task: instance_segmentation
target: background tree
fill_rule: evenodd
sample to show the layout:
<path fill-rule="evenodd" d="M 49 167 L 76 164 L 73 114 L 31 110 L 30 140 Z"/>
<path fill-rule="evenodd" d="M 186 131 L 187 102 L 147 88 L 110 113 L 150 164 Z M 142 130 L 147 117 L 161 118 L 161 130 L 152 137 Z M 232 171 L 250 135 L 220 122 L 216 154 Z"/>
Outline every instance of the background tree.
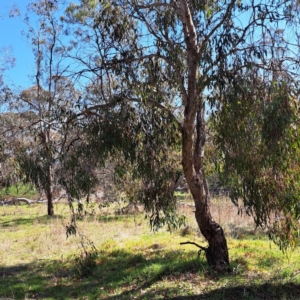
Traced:
<path fill-rule="evenodd" d="M 65 124 L 66 119 L 70 116 L 65 113 L 71 113 L 69 109 L 79 96 L 73 85 L 64 74 L 67 69 L 63 62 L 63 51 L 60 46 L 63 28 L 57 17 L 58 12 L 60 8 L 58 1 L 41 1 L 30 2 L 27 8 L 27 14 L 24 20 L 28 27 L 28 32 L 27 37 L 30 39 L 35 59 L 35 73 L 33 77 L 35 84 L 31 87 L 14 96 L 11 100 L 11 106 L 18 110 L 18 113 L 25 112 L 30 113 L 33 117 L 30 124 L 26 127 L 20 128 L 30 141 L 21 145 L 15 154 L 16 156 L 25 180 L 34 183 L 37 188 L 45 193 L 47 199 L 48 207 L 47 211 L 50 216 L 54 215 L 53 200 L 53 194 L 58 181 L 54 173 L 59 166 L 58 161 L 69 141 L 67 137 L 69 133 L 69 129 Z M 31 23 L 30 16 L 34 15 L 37 24 Z M 13 12 L 18 16 L 18 11 Z"/>
<path fill-rule="evenodd" d="M 11 159 L 9 159 L 10 150 L 6 148 L 12 138 L 12 134 L 10 139 L 8 139 L 2 135 L 8 132 L 8 125 L 13 117 L 14 116 L 10 114 L 6 114 L 7 105 L 7 101 L 10 96 L 11 91 L 5 84 L 3 78 L 6 70 L 7 70 L 14 66 L 15 60 L 12 55 L 12 51 L 11 47 L 2 47 L 0 50 L 1 57 L 0 55 L 0 111 L 1 115 L 0 122 L 0 180 L 0 191 L 3 187 L 7 187 L 13 176 L 13 164 Z"/>

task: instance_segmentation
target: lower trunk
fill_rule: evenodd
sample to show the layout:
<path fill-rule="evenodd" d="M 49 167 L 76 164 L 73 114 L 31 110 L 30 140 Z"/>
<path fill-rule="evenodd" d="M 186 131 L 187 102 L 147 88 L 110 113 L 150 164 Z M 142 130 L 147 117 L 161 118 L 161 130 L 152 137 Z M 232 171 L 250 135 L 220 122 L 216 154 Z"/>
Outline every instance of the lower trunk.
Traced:
<path fill-rule="evenodd" d="M 53 197 L 52 188 L 51 165 L 48 165 L 46 171 L 47 169 L 47 175 L 45 185 L 45 192 L 47 199 L 47 208 L 48 216 L 54 216 Z M 51 157 L 52 159 L 51 152 L 48 156 L 48 162 L 51 161 Z M 49 147 L 45 146 L 46 149 L 49 149 L 47 148 Z"/>
<path fill-rule="evenodd" d="M 204 170 L 201 168 L 194 168 L 191 164 L 187 164 L 189 168 L 184 168 L 188 184 L 195 203 L 195 209 L 196 207 L 195 215 L 199 228 L 204 237 L 208 241 L 208 246 L 205 251 L 208 264 L 215 270 L 221 272 L 229 270 L 229 260 L 228 249 L 226 239 L 222 227 L 214 221 L 210 213 L 210 209 L 209 205 L 210 199 L 210 195 L 207 183 L 204 174 Z M 193 172 L 189 172 L 190 168 L 195 171 Z M 196 169 L 199 172 L 195 172 Z"/>
<path fill-rule="evenodd" d="M 199 205 L 195 213 L 196 220 L 199 226 L 201 232 L 208 242 L 208 247 L 206 251 L 206 258 L 208 263 L 214 270 L 223 272 L 229 270 L 229 259 L 227 243 L 222 227 L 213 220 L 210 214 L 208 205 L 205 202 L 203 205 Z"/>
<path fill-rule="evenodd" d="M 229 257 L 227 244 L 223 229 L 212 219 L 209 207 L 210 195 L 205 175 L 205 167 L 204 165 L 206 136 L 205 121 L 205 114 L 204 116 L 205 107 L 203 99 L 200 97 L 189 101 L 195 102 L 193 106 L 187 105 L 185 108 L 185 115 L 184 124 L 182 130 L 182 160 L 183 170 L 189 187 L 195 203 L 195 216 L 200 230 L 204 237 L 208 241 L 208 246 L 205 250 L 208 264 L 215 270 L 221 272 L 229 270 Z"/>
<path fill-rule="evenodd" d="M 48 216 L 54 216 L 54 210 L 53 201 L 53 197 L 51 189 L 51 187 L 50 187 L 46 189 L 47 204 L 47 208 Z"/>

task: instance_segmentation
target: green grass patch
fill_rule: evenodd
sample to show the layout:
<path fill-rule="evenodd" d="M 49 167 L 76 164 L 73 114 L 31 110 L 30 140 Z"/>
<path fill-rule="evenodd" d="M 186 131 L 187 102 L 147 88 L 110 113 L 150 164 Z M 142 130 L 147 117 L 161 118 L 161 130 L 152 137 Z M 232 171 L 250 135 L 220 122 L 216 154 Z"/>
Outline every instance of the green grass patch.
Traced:
<path fill-rule="evenodd" d="M 193 200 L 191 196 L 190 192 L 176 191 L 174 194 L 178 201 L 188 203 L 193 202 Z"/>
<path fill-rule="evenodd" d="M 244 227 L 239 230 L 236 226 L 226 227 L 232 272 L 220 275 L 213 272 L 207 264 L 203 252 L 198 258 L 198 248 L 192 245 L 181 246 L 179 242 L 194 241 L 205 246 L 205 241 L 191 225 L 171 233 L 161 230 L 156 233 L 150 231 L 149 225 L 142 214 L 136 215 L 117 216 L 97 211 L 94 217 L 90 216 L 78 222 L 81 233 L 89 237 L 97 248 L 97 253 L 91 261 L 82 259 L 81 263 L 92 269 L 82 276 L 78 268 L 79 244 L 79 236 L 66 237 L 66 226 L 69 221 L 69 210 L 67 205 L 61 204 L 55 206 L 56 217 L 52 218 L 46 217 L 46 204 L 0 207 L 0 259 L 0 298 L 21 299 L 215 299 L 300 299 L 300 260 L 297 249 L 287 256 L 282 254 L 274 244 L 267 240 L 263 232 L 256 233 L 253 228 L 246 231 Z M 188 224 L 193 224 L 193 219 L 188 219 Z"/>
<path fill-rule="evenodd" d="M 20 197 L 24 197 L 30 199 L 36 199 L 38 195 L 38 193 L 37 191 L 32 185 L 28 184 L 23 184 L 21 181 L 20 183 L 13 185 L 7 188 L 3 188 L 0 192 L 0 200 L 3 199 L 8 199 Z"/>

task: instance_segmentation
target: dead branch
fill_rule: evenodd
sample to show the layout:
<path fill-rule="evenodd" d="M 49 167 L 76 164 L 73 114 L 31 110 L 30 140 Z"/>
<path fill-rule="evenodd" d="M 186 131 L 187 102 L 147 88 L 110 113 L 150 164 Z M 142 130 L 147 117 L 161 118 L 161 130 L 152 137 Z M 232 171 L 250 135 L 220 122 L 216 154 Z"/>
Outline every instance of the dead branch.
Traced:
<path fill-rule="evenodd" d="M 202 250 L 200 251 L 202 251 L 206 252 L 207 250 L 208 249 L 194 242 L 187 241 L 189 242 L 181 242 L 180 245 L 191 244 L 196 246 Z"/>

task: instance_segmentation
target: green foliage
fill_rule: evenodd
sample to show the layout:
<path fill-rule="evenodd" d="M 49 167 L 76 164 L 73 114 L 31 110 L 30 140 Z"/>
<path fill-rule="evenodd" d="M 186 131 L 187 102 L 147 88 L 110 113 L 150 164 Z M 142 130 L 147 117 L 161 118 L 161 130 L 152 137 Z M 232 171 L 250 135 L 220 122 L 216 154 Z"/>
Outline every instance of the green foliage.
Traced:
<path fill-rule="evenodd" d="M 299 108 L 298 101 L 292 96 L 293 82 L 274 82 L 270 85 L 257 78 L 253 83 L 245 73 L 243 77 L 237 77 L 232 85 L 224 91 L 222 107 L 215 120 L 214 127 L 216 133 L 215 140 L 223 160 L 223 165 L 219 170 L 226 184 L 231 185 L 231 197 L 236 206 L 241 197 L 248 214 L 252 214 L 257 226 L 268 226 L 269 234 L 273 241 L 284 251 L 289 247 L 299 246 L 299 231 L 298 221 L 300 217 L 299 202 L 300 175 L 299 170 L 300 147 L 299 130 Z M 252 87 L 256 86 L 255 93 Z"/>
<path fill-rule="evenodd" d="M 94 246 L 89 249 L 85 246 L 85 248 L 80 250 L 80 252 L 74 256 L 75 263 L 75 267 L 77 272 L 80 277 L 88 277 L 92 275 L 96 268 L 96 260 L 98 257 L 98 253 L 95 247 Z"/>
<path fill-rule="evenodd" d="M 83 234 L 78 223 L 79 220 L 83 220 L 83 218 L 87 211 L 85 209 L 83 204 L 79 202 L 77 210 L 74 209 L 74 205 L 69 195 L 70 218 L 70 222 L 66 226 L 66 234 L 67 238 L 78 236 L 79 238 L 79 243 L 78 252 L 74 256 L 75 265 L 74 265 L 76 272 L 79 277 L 87 277 L 92 275 L 94 270 L 96 267 L 96 260 L 98 256 L 98 251 L 94 244 L 87 236 Z"/>
<path fill-rule="evenodd" d="M 29 152 L 27 148 L 23 147 L 25 148 L 19 150 L 16 154 L 16 160 L 20 167 L 20 173 L 24 175 L 24 182 L 29 183 L 33 183 L 37 189 L 40 187 L 45 190 L 48 184 L 49 176 L 49 168 L 51 164 L 48 158 L 48 153 L 43 148 L 39 148 L 37 152 Z"/>
<path fill-rule="evenodd" d="M 150 105 L 143 103 L 135 107 L 129 102 L 123 101 L 112 109 L 102 110 L 95 116 L 89 118 L 88 122 L 82 124 L 83 128 L 82 135 L 87 138 L 79 143 L 74 143 L 66 156 L 62 157 L 61 161 L 63 173 L 59 182 L 73 198 L 78 199 L 95 187 L 98 182 L 96 172 L 92 172 L 97 167 L 104 166 L 109 163 L 113 164 L 114 174 L 114 183 L 117 191 L 133 203 L 139 202 L 143 204 L 150 220 L 151 227 L 156 231 L 162 224 L 174 228 L 183 224 L 184 218 L 176 215 L 176 199 L 174 195 L 175 182 L 181 174 L 179 162 L 179 147 L 181 139 L 177 123 L 173 121 L 172 115 L 154 108 Z"/>

